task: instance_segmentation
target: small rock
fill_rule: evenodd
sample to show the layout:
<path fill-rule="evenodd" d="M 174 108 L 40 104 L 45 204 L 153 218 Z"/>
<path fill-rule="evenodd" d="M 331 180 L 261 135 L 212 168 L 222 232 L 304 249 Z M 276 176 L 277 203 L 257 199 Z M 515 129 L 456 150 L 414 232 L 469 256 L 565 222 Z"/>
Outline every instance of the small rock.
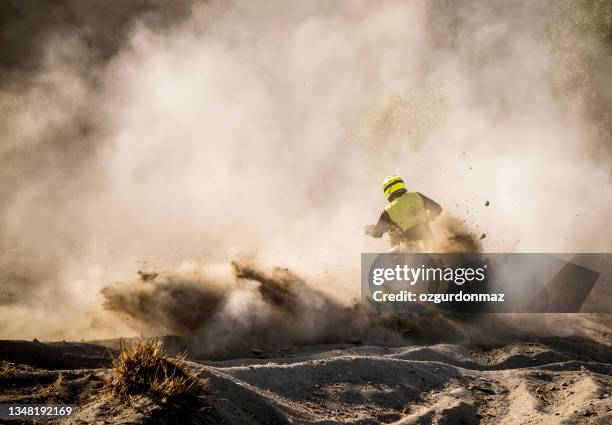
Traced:
<path fill-rule="evenodd" d="M 484 233 L 480 236 L 479 240 L 480 238 L 481 240 L 485 238 L 486 238 L 486 234 Z"/>
<path fill-rule="evenodd" d="M 256 355 L 260 358 L 264 358 L 265 356 L 265 351 L 260 349 L 254 348 L 250 350 L 252 351 L 251 352 Z"/>
<path fill-rule="evenodd" d="M 485 206 L 489 206 L 490 204 L 491 203 L 487 200 L 485 203 Z"/>
<path fill-rule="evenodd" d="M 140 270 L 137 272 L 143 282 L 145 282 L 153 280 L 157 277 L 158 277 L 159 273 L 155 272 L 148 272 L 140 271 Z"/>
<path fill-rule="evenodd" d="M 493 395 L 497 394 L 496 393 L 494 390 L 477 385 L 470 385 L 468 388 L 472 390 L 474 390 L 482 392 L 486 394 Z"/>

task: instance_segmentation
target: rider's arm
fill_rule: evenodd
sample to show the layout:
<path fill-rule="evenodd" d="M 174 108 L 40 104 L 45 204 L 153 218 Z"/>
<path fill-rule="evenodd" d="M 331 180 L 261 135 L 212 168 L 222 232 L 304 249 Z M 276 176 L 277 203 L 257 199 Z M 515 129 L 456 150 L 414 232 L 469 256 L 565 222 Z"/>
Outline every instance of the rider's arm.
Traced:
<path fill-rule="evenodd" d="M 369 235 L 375 238 L 379 238 L 383 236 L 383 234 L 393 229 L 394 227 L 392 222 L 387 212 L 385 210 L 381 215 L 377 223 L 374 228 L 370 231 Z"/>
<path fill-rule="evenodd" d="M 439 216 L 442 211 L 442 209 L 440 205 L 434 201 L 420 193 L 419 194 L 422 198 L 424 202 L 425 209 L 428 211 L 429 219 L 432 220 Z"/>

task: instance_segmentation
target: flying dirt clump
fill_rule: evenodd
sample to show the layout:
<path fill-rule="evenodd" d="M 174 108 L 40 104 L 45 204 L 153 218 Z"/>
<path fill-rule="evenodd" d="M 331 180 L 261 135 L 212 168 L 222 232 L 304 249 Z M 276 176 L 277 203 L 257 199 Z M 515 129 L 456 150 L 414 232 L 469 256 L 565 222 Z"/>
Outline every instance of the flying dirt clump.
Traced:
<path fill-rule="evenodd" d="M 297 307 L 294 294 L 297 287 L 303 288 L 304 283 L 295 275 L 286 268 L 274 268 L 272 276 L 269 277 L 252 266 L 242 264 L 235 261 L 232 264 L 236 278 L 241 279 L 259 282 L 259 291 L 261 295 L 267 302 L 276 306 L 279 308 L 288 312 L 295 312 Z"/>
<path fill-rule="evenodd" d="M 434 252 L 459 253 L 475 253 L 482 252 L 482 247 L 479 239 L 475 232 L 470 230 L 466 224 L 457 218 L 446 215 L 432 223 L 432 229 L 436 237 L 437 242 L 433 248 Z"/>

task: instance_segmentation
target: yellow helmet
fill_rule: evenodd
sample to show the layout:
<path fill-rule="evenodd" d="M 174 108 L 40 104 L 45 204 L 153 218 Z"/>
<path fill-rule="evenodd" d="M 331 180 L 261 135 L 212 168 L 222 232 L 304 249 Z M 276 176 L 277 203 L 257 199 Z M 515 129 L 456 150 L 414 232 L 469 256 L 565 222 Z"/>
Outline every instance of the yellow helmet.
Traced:
<path fill-rule="evenodd" d="M 397 175 L 393 175 L 385 178 L 382 184 L 382 189 L 384 194 L 387 198 L 399 190 L 405 189 L 405 185 L 403 179 Z"/>

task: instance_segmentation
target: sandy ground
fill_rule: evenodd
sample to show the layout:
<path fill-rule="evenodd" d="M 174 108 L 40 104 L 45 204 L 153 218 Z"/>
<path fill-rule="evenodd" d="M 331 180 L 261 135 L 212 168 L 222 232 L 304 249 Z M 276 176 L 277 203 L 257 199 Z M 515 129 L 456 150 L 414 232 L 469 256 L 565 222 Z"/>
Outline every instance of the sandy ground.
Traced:
<path fill-rule="evenodd" d="M 0 339 L 0 403 L 69 403 L 77 405 L 76 415 L 60 423 L 77 424 L 379 424 L 611 424 L 612 417 L 612 315 L 536 315 L 503 319 L 495 316 L 443 317 L 428 316 L 404 322 L 397 317 L 378 319 L 325 302 L 332 314 L 325 316 L 329 328 L 348 327 L 343 320 L 363 320 L 366 325 L 352 330 L 361 332 L 349 338 L 350 332 L 328 333 L 334 343 L 291 344 L 287 335 L 251 332 L 219 352 L 205 354 L 198 349 L 198 338 L 167 336 L 162 339 L 169 355 L 187 352 L 190 366 L 207 382 L 206 389 L 197 399 L 163 403 L 141 395 L 126 406 L 104 397 L 101 390 L 105 377 L 111 373 L 111 360 L 125 340 L 116 339 L 85 342 L 13 341 Z M 325 299 L 302 284 L 287 285 L 287 281 L 257 275 L 253 278 L 273 305 L 280 308 L 299 298 L 292 295 L 297 290 Z M 297 313 L 290 309 L 281 320 L 295 318 Z M 136 288 L 154 283 L 148 281 L 133 283 Z M 393 333 L 398 338 L 379 338 L 385 333 Z"/>
<path fill-rule="evenodd" d="M 132 407 L 118 407 L 97 396 L 115 348 L 110 347 L 117 341 L 107 341 L 105 345 L 67 342 L 50 343 L 34 341 L 0 341 L 0 403 L 16 402 L 21 403 L 70 402 L 78 404 L 77 413 L 67 423 L 124 423 L 315 424 L 479 424 L 612 424 L 612 347 L 605 338 L 598 340 L 586 337 L 540 338 L 484 347 L 447 344 L 400 346 L 375 346 L 357 341 L 343 344 L 279 348 L 275 347 L 253 348 L 246 358 L 243 350 L 234 357 L 216 361 L 191 358 L 189 363 L 208 383 L 206 393 L 199 399 L 181 407 L 157 404 L 144 397 L 134 400 Z M 180 347 L 180 337 L 165 339 L 170 352 Z"/>

